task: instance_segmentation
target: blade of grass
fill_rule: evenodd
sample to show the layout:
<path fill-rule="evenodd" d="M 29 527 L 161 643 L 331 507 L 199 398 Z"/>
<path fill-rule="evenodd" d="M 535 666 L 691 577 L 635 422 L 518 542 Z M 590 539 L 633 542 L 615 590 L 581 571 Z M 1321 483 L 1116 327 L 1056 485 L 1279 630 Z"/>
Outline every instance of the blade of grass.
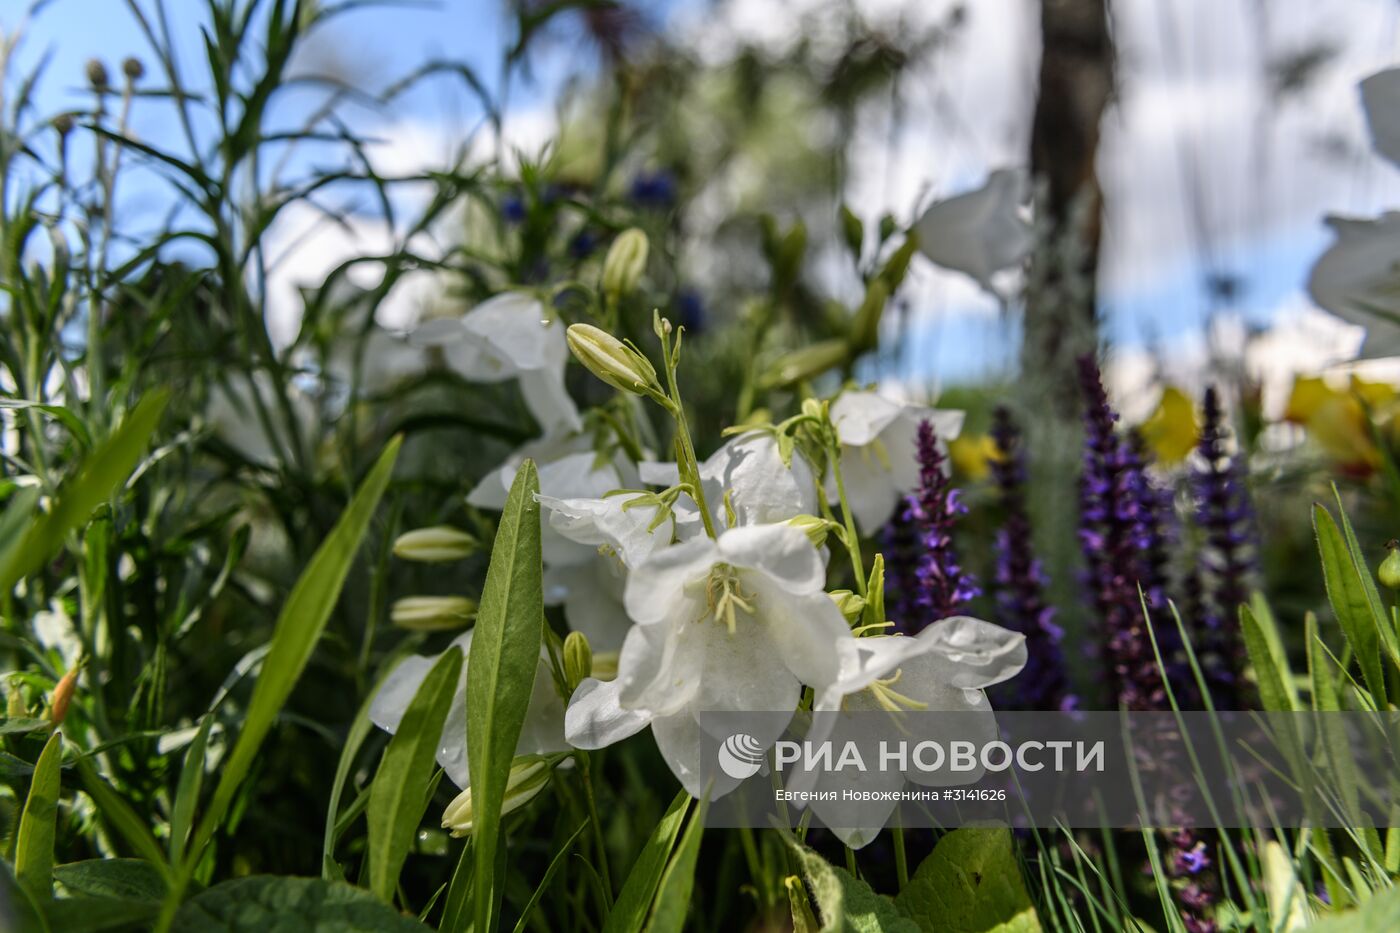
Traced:
<path fill-rule="evenodd" d="M 539 485 L 535 462 L 526 459 L 515 476 L 498 529 L 481 598 L 468 664 L 467 690 L 468 730 L 468 762 L 474 814 L 475 933 L 487 933 L 494 928 L 499 886 L 496 877 L 502 802 L 539 663 L 543 623 L 540 508 L 535 499 Z"/>
<path fill-rule="evenodd" d="M 546 870 L 545 874 L 528 901 L 521 911 L 520 916 L 514 928 L 514 933 L 525 933 L 530 916 L 542 897 L 576 841 L 587 825 L 586 820 L 561 844 Z"/>
<path fill-rule="evenodd" d="M 604 921 L 603 933 L 636 933 L 642 929 L 664 870 L 673 850 L 691 800 L 688 792 L 680 791 L 653 831 L 645 846 L 636 858 L 613 908 Z"/>

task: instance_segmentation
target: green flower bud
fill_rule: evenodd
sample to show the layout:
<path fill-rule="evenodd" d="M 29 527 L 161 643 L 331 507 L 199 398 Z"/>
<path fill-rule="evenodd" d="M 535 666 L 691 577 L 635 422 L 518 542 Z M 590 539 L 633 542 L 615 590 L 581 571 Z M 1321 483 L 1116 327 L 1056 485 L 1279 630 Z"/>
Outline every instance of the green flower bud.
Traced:
<path fill-rule="evenodd" d="M 860 617 L 866 606 L 865 599 L 850 590 L 843 589 L 833 591 L 828 594 L 839 610 L 849 623 L 854 624 Z"/>
<path fill-rule="evenodd" d="M 1400 590 L 1400 540 L 1393 539 L 1386 544 L 1389 552 L 1378 568 L 1377 574 L 1381 584 L 1392 590 Z"/>
<path fill-rule="evenodd" d="M 618 235 L 612 244 L 605 259 L 602 274 L 602 290 L 609 299 L 615 300 L 632 292 L 636 287 L 645 269 L 649 250 L 649 242 L 646 233 L 637 228 L 629 228 Z"/>
<path fill-rule="evenodd" d="M 85 65 L 85 75 L 91 88 L 98 91 L 104 91 L 109 87 L 110 81 L 108 72 L 103 62 L 96 58 L 90 58 Z"/>
<path fill-rule="evenodd" d="M 563 663 L 564 675 L 570 696 L 585 678 L 592 676 L 592 652 L 587 637 L 580 632 L 574 631 L 567 635 L 563 644 Z"/>
<path fill-rule="evenodd" d="M 816 547 L 820 547 L 824 545 L 832 523 L 820 517 L 806 514 L 801 514 L 788 520 L 787 524 L 802 530 Z"/>
<path fill-rule="evenodd" d="M 635 394 L 658 396 L 663 394 L 654 368 L 644 355 L 601 329 L 587 324 L 574 324 L 568 328 L 567 339 L 570 349 L 577 360 L 599 379 L 619 390 Z"/>
<path fill-rule="evenodd" d="M 458 596 L 416 596 L 399 599 L 391 607 L 391 621 L 395 626 L 414 631 L 441 631 L 462 628 L 476 613 L 476 605 L 473 600 Z"/>
<path fill-rule="evenodd" d="M 548 782 L 551 771 L 550 761 L 543 756 L 531 755 L 517 758 L 512 762 L 501 810 L 501 817 L 525 805 L 542 791 Z M 448 805 L 443 814 L 441 825 L 455 837 L 471 835 L 474 818 L 470 788 L 464 790 Z"/>
<path fill-rule="evenodd" d="M 403 559 L 420 562 L 435 563 L 458 560 L 469 556 L 479 548 L 479 542 L 471 535 L 452 526 L 442 525 L 412 530 L 401 535 L 394 541 L 393 554 Z"/>
<path fill-rule="evenodd" d="M 28 709 L 21 692 L 20 685 L 13 683 L 8 695 L 6 715 L 10 718 L 26 718 L 28 714 Z"/>
<path fill-rule="evenodd" d="M 782 388 L 797 382 L 813 378 L 846 362 L 850 352 L 846 341 L 841 339 L 828 339 L 807 346 L 783 356 L 762 375 L 761 388 Z"/>

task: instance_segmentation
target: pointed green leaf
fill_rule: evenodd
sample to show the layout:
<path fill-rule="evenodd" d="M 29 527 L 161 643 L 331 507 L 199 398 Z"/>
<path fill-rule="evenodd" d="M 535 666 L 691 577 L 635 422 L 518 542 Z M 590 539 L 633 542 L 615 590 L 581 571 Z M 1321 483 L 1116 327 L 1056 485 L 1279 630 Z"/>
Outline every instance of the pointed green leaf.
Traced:
<path fill-rule="evenodd" d="M 166 890 L 165 879 L 159 868 L 142 859 L 114 858 L 86 860 L 55 866 L 53 876 L 69 894 L 136 901 L 160 901 Z"/>
<path fill-rule="evenodd" d="M 460 648 L 454 646 L 443 653 L 426 675 L 385 751 L 371 787 L 367 813 L 370 888 L 385 901 L 392 904 L 399 874 L 411 848 L 428 801 L 428 790 L 433 777 L 434 756 L 460 679 L 462 656 Z"/>
<path fill-rule="evenodd" d="M 56 730 L 47 741 L 36 764 L 29 792 L 21 815 L 15 849 L 15 874 L 18 882 L 39 902 L 51 899 L 57 807 L 60 785 L 60 767 L 62 756 L 62 736 Z"/>
<path fill-rule="evenodd" d="M 1369 569 L 1363 564 L 1359 568 L 1340 529 L 1330 513 L 1320 505 L 1313 505 L 1314 525 L 1329 602 L 1361 668 L 1363 677 L 1379 708 L 1386 708 L 1385 680 L 1381 660 L 1381 630 L 1385 624 L 1385 614 L 1380 610 L 1378 594 L 1373 604 L 1371 594 L 1374 588 Z"/>
<path fill-rule="evenodd" d="M 1297 698 L 1292 687 L 1292 677 L 1276 633 L 1266 629 L 1259 616 L 1251 607 L 1242 605 L 1239 610 L 1239 618 L 1247 652 L 1259 686 L 1260 698 L 1266 711 L 1274 712 L 1290 712 L 1299 709 Z"/>
<path fill-rule="evenodd" d="M 503 797 L 538 667 L 543 625 L 540 507 L 535 499 L 539 486 L 535 462 L 526 459 L 516 474 L 500 520 L 483 589 L 468 664 L 467 690 L 468 764 L 474 811 L 474 848 L 475 930 L 491 931 L 499 886 L 495 874 Z"/>
<path fill-rule="evenodd" d="M 701 799 L 687 826 L 678 848 L 661 877 L 652 913 L 647 927 L 648 933 L 680 933 L 690 910 L 696 865 L 703 833 L 705 815 L 707 811 L 707 800 Z"/>

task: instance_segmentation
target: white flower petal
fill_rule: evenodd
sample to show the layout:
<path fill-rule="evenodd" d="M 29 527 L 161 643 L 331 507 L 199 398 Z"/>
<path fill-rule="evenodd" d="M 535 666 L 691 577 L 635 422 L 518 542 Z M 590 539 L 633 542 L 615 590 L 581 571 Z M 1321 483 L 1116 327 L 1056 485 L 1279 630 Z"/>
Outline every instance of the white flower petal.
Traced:
<path fill-rule="evenodd" d="M 679 616 L 699 617 L 699 610 L 704 604 L 703 586 L 700 592 L 694 592 L 695 586 L 705 580 L 711 567 L 719 560 L 719 548 L 709 538 L 696 538 L 657 551 L 641 563 L 629 576 L 624 595 L 624 602 L 629 616 L 640 625 L 651 625 Z"/>
<path fill-rule="evenodd" d="M 754 619 L 741 619 L 732 635 L 725 626 L 712 620 L 691 627 L 698 630 L 704 656 L 702 679 L 693 702 L 694 709 L 706 712 L 788 712 L 796 709 L 801 692 L 801 685 L 785 664 L 781 645 L 772 638 L 770 616 Z"/>
<path fill-rule="evenodd" d="M 720 559 L 733 566 L 759 572 L 775 585 L 791 594 L 808 595 L 821 591 L 825 583 L 826 571 L 820 552 L 801 529 L 788 524 L 768 524 L 740 527 L 727 530 L 720 535 L 717 544 Z"/>
<path fill-rule="evenodd" d="M 638 465 L 641 480 L 644 484 L 669 488 L 679 483 L 679 472 L 678 465 L 673 462 L 643 461 Z"/>
<path fill-rule="evenodd" d="M 969 275 L 990 291 L 992 287 L 992 275 L 999 270 L 1020 263 L 1029 253 L 1034 241 L 1031 227 L 1021 215 L 1021 203 L 1025 200 L 1029 181 L 1025 171 L 1018 169 L 999 169 L 991 173 L 983 187 L 933 204 L 915 224 L 921 252 L 937 264 Z"/>
<path fill-rule="evenodd" d="M 1362 101 L 1375 150 L 1393 163 L 1400 165 L 1400 68 L 1389 68 L 1365 78 L 1359 85 Z"/>
<path fill-rule="evenodd" d="M 523 371 L 519 376 L 519 385 L 527 408 L 545 433 L 558 430 L 577 431 L 582 429 L 582 422 L 577 406 L 565 387 L 562 367 L 556 370 L 544 369 Z"/>
<path fill-rule="evenodd" d="M 843 393 L 831 404 L 830 416 L 840 441 L 844 445 L 860 447 L 871 443 L 892 424 L 905 408 L 900 403 L 872 391 L 848 391 Z"/>
<path fill-rule="evenodd" d="M 1400 271 L 1395 260 L 1400 254 L 1400 212 L 1391 211 L 1374 220 L 1328 217 L 1327 222 L 1336 235 L 1336 241 L 1314 264 L 1308 283 L 1309 294 L 1318 305 L 1350 323 L 1366 327 L 1367 335 L 1361 358 L 1381 358 L 1400 345 Z"/>
<path fill-rule="evenodd" d="M 549 317 L 540 301 L 528 293 L 511 291 L 499 294 L 471 309 L 460 320 L 469 338 L 487 350 L 492 364 L 513 375 L 529 370 L 543 369 L 554 359 L 561 367 L 564 359 L 549 347 L 550 341 L 563 340 L 562 325 Z"/>
<path fill-rule="evenodd" d="M 671 522 L 664 522 L 653 531 L 649 529 L 657 514 L 657 506 L 635 502 L 642 497 L 634 495 L 617 495 L 600 498 L 559 498 L 541 495 L 538 500 L 549 513 L 549 526 L 569 540 L 594 547 L 606 545 L 614 549 L 628 567 L 636 567 L 655 550 L 670 543 Z"/>
<path fill-rule="evenodd" d="M 674 774 L 688 793 L 697 798 L 707 795 L 712 801 L 733 790 L 740 782 L 712 768 L 714 780 L 713 786 L 706 786 L 702 764 L 707 746 L 713 745 L 705 738 L 705 734 L 688 710 L 683 710 L 673 715 L 655 718 L 652 723 L 652 730 L 659 750 Z"/>
<path fill-rule="evenodd" d="M 935 621 L 914 638 L 927 646 L 927 651 L 921 654 L 920 667 L 926 670 L 928 676 L 954 687 L 966 689 L 978 689 L 1008 680 L 1021 671 L 1027 659 L 1024 635 L 973 617 L 959 616 Z"/>
<path fill-rule="evenodd" d="M 803 683 L 813 687 L 819 696 L 839 678 L 841 657 L 845 649 L 839 646 L 855 640 L 835 604 L 823 591 L 804 597 L 796 597 L 768 582 L 756 582 L 761 621 L 787 670 Z"/>
<path fill-rule="evenodd" d="M 678 625 L 633 626 L 625 637 L 618 661 L 618 674 L 615 681 L 619 686 L 620 701 L 625 708 L 636 710 L 645 709 L 657 715 L 668 715 L 687 706 L 700 688 L 705 657 L 702 647 L 701 624 L 683 623 Z"/>
<path fill-rule="evenodd" d="M 550 603 L 563 603 L 565 617 L 571 629 L 586 636 L 594 653 L 619 651 L 632 624 L 625 611 L 621 597 L 625 577 L 615 558 L 595 556 L 591 561 L 577 565 L 545 569 L 546 588 Z"/>
<path fill-rule="evenodd" d="M 588 677 L 580 683 L 569 703 L 564 718 L 565 737 L 573 747 L 590 750 L 603 748 L 634 735 L 651 722 L 651 716 L 648 712 L 623 709 L 619 702 L 619 688 L 616 682 L 604 682 Z"/>
<path fill-rule="evenodd" d="M 731 501 L 739 526 L 781 522 L 801 514 L 813 514 L 817 508 L 815 478 L 810 466 L 799 452 L 794 452 L 790 467 L 784 464 L 776 442 L 770 435 L 756 432 L 730 440 L 701 465 L 700 474 L 708 504 L 717 519 L 724 520 L 723 502 L 725 491 L 731 491 Z"/>

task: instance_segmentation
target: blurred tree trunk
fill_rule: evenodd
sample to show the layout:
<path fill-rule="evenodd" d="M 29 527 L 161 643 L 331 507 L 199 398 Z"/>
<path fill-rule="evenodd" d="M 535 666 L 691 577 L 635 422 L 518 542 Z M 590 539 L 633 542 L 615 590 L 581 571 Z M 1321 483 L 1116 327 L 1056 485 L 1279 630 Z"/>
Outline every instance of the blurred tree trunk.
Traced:
<path fill-rule="evenodd" d="M 1048 236 L 1032 261 L 1023 347 L 1023 364 L 1026 374 L 1042 374 L 1051 380 L 1047 388 L 1059 415 L 1072 416 L 1078 409 L 1073 370 L 1074 357 L 1093 348 L 1096 328 L 1096 280 L 1102 224 L 1102 193 L 1095 170 L 1101 123 L 1114 89 L 1114 57 L 1106 0 L 1040 0 L 1042 50 L 1037 101 L 1031 130 L 1030 165 L 1040 193 L 1038 211 Z"/>

